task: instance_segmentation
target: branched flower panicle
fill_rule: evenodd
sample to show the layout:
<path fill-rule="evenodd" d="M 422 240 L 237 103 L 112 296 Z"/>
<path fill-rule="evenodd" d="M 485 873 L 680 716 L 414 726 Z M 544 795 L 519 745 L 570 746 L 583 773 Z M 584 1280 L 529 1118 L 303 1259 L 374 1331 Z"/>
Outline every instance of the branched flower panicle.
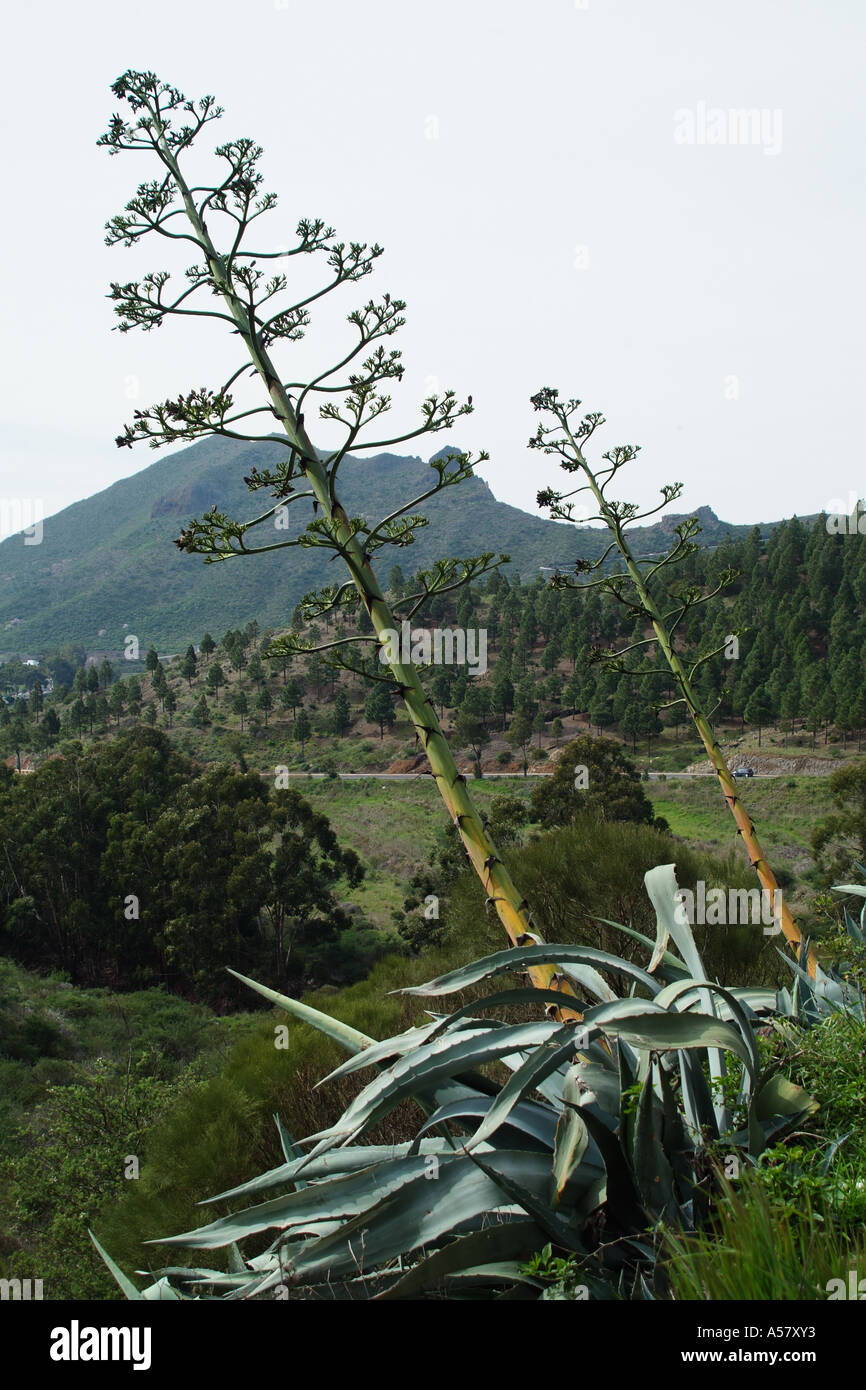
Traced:
<path fill-rule="evenodd" d="M 263 425 L 286 414 L 273 403 L 250 409 L 236 406 L 232 386 L 257 372 L 273 385 L 263 362 L 270 348 L 300 341 L 311 321 L 311 305 L 339 285 L 355 283 L 371 273 L 383 249 L 377 244 L 338 240 L 333 228 L 320 218 L 302 218 L 297 224 L 295 246 L 276 252 L 257 250 L 246 244 L 251 224 L 277 205 L 274 194 L 262 193 L 261 146 L 245 137 L 218 144 L 215 154 L 223 167 L 212 185 L 186 185 L 176 160 L 205 125 L 223 114 L 211 96 L 194 102 L 152 73 L 128 71 L 112 85 L 113 94 L 128 103 L 137 120 L 114 116 L 99 143 L 113 152 L 149 148 L 164 164 L 164 176 L 141 183 L 123 211 L 106 224 L 106 242 L 131 246 L 149 234 L 193 243 L 199 255 L 185 270 L 182 286 L 173 292 L 168 270 L 150 271 L 137 281 L 111 283 L 110 296 L 121 332 L 159 328 L 167 318 L 188 315 L 222 320 L 245 338 L 253 358 L 216 389 L 203 387 L 136 412 L 116 441 L 123 448 L 145 439 L 151 447 L 216 434 L 241 441 L 281 443 L 289 456 L 273 468 L 252 470 L 246 481 L 251 491 L 269 488 L 278 505 L 306 500 L 315 513 L 300 536 L 261 546 L 249 544 L 251 528 L 273 520 L 275 508 L 241 524 L 214 512 L 188 524 L 176 541 L 180 549 L 203 554 L 209 562 L 263 549 L 331 544 L 339 551 L 364 528 L 355 520 L 341 536 L 341 527 L 315 515 L 322 503 L 313 490 L 298 490 L 294 481 L 313 451 Z M 472 410 L 471 397 L 461 403 L 453 391 L 431 395 L 421 405 L 421 427 L 393 438 L 366 439 L 365 427 L 391 409 L 391 396 L 382 385 L 403 380 L 402 353 L 377 341 L 391 337 L 405 322 L 405 302 L 386 293 L 347 313 L 357 336 L 340 360 L 306 381 L 272 381 L 292 405 L 295 432 L 304 430 L 304 407 L 315 400 L 319 417 L 344 427 L 343 444 L 319 458 L 334 498 L 337 470 L 349 451 L 390 448 L 410 438 L 447 429 Z M 386 544 L 405 548 L 427 519 L 413 509 L 417 502 L 471 475 L 474 461 L 463 455 L 455 468 L 435 462 L 435 486 L 365 532 L 365 558 Z M 293 303 L 279 303 L 288 291 L 288 275 L 263 269 L 270 260 L 322 253 L 329 275 L 323 286 Z M 227 226 L 227 244 L 218 251 L 208 226 L 215 217 Z"/>

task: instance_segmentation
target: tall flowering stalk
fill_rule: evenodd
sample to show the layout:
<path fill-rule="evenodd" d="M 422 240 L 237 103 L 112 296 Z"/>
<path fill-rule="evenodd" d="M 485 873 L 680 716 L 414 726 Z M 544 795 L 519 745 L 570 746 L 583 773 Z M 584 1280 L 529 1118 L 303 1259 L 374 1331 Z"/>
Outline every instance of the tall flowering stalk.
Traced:
<path fill-rule="evenodd" d="M 272 656 L 327 649 L 334 663 L 355 670 L 341 649 L 362 644 L 390 646 L 388 635 L 432 596 L 460 587 L 508 558 L 488 553 L 468 560 L 444 559 L 418 575 L 418 589 L 389 606 L 370 563 L 382 546 L 408 547 L 427 519 L 414 510 L 429 497 L 472 476 L 473 459 L 457 452 L 430 462 L 434 476 L 429 489 L 374 524 L 344 511 L 337 489 L 339 465 L 349 452 L 384 451 L 415 437 L 444 430 L 472 410 L 472 398 L 460 404 L 452 390 L 424 400 L 419 427 L 394 437 L 368 439 L 367 427 L 391 407 L 385 386 L 403 377 L 401 352 L 382 346 L 403 324 L 404 303 L 387 295 L 348 314 L 357 339 L 339 359 L 306 382 L 289 380 L 274 360 L 274 349 L 301 340 L 310 321 L 309 309 L 319 298 L 369 275 L 383 248 L 339 241 L 322 220 L 301 220 L 293 248 L 267 251 L 249 248 L 249 228 L 277 205 L 275 194 L 261 192 L 260 147 L 247 138 L 229 141 L 215 150 L 222 167 L 213 184 L 192 184 L 182 166 L 198 133 L 223 114 L 211 95 L 193 101 L 149 72 L 128 71 L 112 85 L 114 95 L 128 104 L 133 118 L 115 115 L 99 143 L 112 153 L 141 152 L 155 160 L 158 177 L 141 184 L 123 212 L 108 222 L 106 244 L 132 246 L 153 234 L 196 255 L 181 290 L 171 291 L 169 271 L 150 272 L 139 281 L 111 285 L 120 331 L 151 330 L 174 316 L 216 320 L 241 340 L 247 357 L 216 391 L 203 387 L 136 413 L 116 442 L 123 448 L 145 439 L 151 446 L 214 435 L 283 448 L 282 459 L 271 469 L 254 468 L 245 480 L 251 491 L 268 487 L 275 503 L 249 522 L 230 518 L 216 508 L 188 524 L 176 542 L 182 551 L 203 554 L 209 564 L 294 546 L 324 548 L 343 561 L 349 579 L 306 596 L 300 607 L 305 620 L 335 612 L 355 614 L 362 605 L 372 628 L 315 648 L 294 630 L 272 644 Z M 468 792 L 414 664 L 395 655 L 384 665 L 364 660 L 360 674 L 385 681 L 402 698 L 426 754 L 440 792 L 488 897 L 514 947 L 542 941 L 533 930 L 528 904 L 513 883 Z M 324 255 L 329 272 L 324 285 L 287 304 L 282 300 L 289 283 L 281 267 L 294 257 Z M 307 515 L 306 527 L 293 539 L 276 538 L 251 546 L 249 534 L 299 504 Z M 305 411 L 316 404 L 320 419 L 343 426 L 343 442 L 326 454 L 315 448 L 305 422 Z M 531 981 L 541 989 L 572 992 L 553 964 L 531 967 Z M 235 394 L 252 379 L 265 389 L 262 402 L 235 401 Z"/>
<path fill-rule="evenodd" d="M 636 504 L 609 499 L 606 489 L 619 470 L 637 456 L 640 445 L 617 446 L 602 456 L 605 467 L 594 468 L 587 459 L 584 448 L 605 420 L 598 412 L 579 417 L 580 400 L 560 401 L 557 389 L 545 387 L 530 399 L 533 407 L 553 423 L 540 422 L 528 446 L 560 457 L 560 467 L 583 480 L 578 487 L 562 493 L 549 488 L 538 492 L 538 505 L 548 508 L 553 518 L 570 522 L 603 520 L 612 535 L 611 543 L 596 561 L 578 560 L 575 575 L 597 572 L 614 550 L 619 552 L 623 568 L 591 581 L 576 580 L 567 575 L 556 575 L 551 582 L 557 588 L 595 589 L 608 594 L 651 625 L 655 636 L 641 639 L 615 653 L 594 651 L 593 658 L 604 661 L 609 669 L 638 678 L 655 672 L 629 664 L 624 660 L 631 652 L 658 643 L 672 672 L 680 696 L 669 704 L 684 703 L 694 721 L 750 859 L 786 939 L 800 956 L 806 947 L 782 894 L 693 683 L 696 670 L 725 650 L 723 646 L 685 663 L 674 644 L 674 632 L 690 609 L 715 597 L 736 575 L 727 570 L 710 593 L 689 585 L 672 594 L 657 577 L 698 548 L 692 538 L 701 528 L 694 517 L 674 527 L 675 543 L 663 557 L 639 558 L 633 552 L 626 533 L 627 527 L 654 515 L 682 494 L 682 483 L 664 485 L 660 505 L 641 514 Z M 576 516 L 572 498 L 588 491 L 598 511 L 589 516 Z M 809 973 L 814 977 L 817 962 L 811 947 L 806 953 Z"/>

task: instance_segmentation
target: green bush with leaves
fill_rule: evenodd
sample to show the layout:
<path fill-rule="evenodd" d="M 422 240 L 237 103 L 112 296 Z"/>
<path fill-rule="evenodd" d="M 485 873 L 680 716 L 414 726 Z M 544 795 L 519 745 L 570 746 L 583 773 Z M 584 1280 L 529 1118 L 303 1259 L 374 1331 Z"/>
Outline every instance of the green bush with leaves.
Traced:
<path fill-rule="evenodd" d="M 651 934 L 654 929 L 653 909 L 644 889 L 644 873 L 659 863 L 675 859 L 679 886 L 694 891 L 700 879 L 709 887 L 746 888 L 753 883 L 748 867 L 732 855 L 718 857 L 693 849 L 653 826 L 626 821 L 604 821 L 585 815 L 568 826 L 533 835 L 522 845 L 512 844 L 502 852 L 511 876 L 523 886 L 545 939 L 585 944 L 639 960 L 640 945 L 622 938 L 615 923 L 621 922 Z M 464 870 L 456 840 L 448 831 L 437 865 L 418 877 L 417 899 L 436 892 L 440 900 L 440 922 L 448 945 L 464 954 L 489 952 L 499 947 L 496 925 L 485 912 L 483 896 L 472 875 Z M 696 924 L 692 930 L 709 976 L 737 984 L 775 984 L 787 981 L 785 967 L 759 925 L 744 923 Z M 497 821 L 495 833 L 498 843 L 503 837 Z"/>
<path fill-rule="evenodd" d="M 866 856 L 866 761 L 859 761 L 836 769 L 831 775 L 829 784 L 835 807 L 835 811 L 816 826 L 812 835 L 812 846 L 817 862 L 819 875 L 824 885 L 830 885 L 832 881 L 850 873 Z"/>
<path fill-rule="evenodd" d="M 340 845 L 327 819 L 292 788 L 271 789 L 259 775 L 220 764 L 203 770 L 173 747 L 164 733 L 138 728 L 105 744 L 85 749 L 76 744 L 29 776 L 0 781 L 0 951 L 29 966 L 66 969 L 76 983 L 140 986 L 158 982 L 221 1006 L 240 997 L 225 976 L 225 966 L 268 971 L 275 982 L 294 988 L 333 977 L 344 983 L 359 977 L 382 952 L 382 940 L 355 936 L 343 954 L 335 948 L 351 924 L 336 902 L 338 885 L 357 886 L 365 872 L 355 852 Z"/>
<path fill-rule="evenodd" d="M 92 1223 L 98 1238 L 129 1268 L 150 1267 L 153 1257 L 143 1244 L 155 1231 L 186 1228 L 201 1218 L 200 1200 L 207 1192 L 234 1187 L 251 1173 L 281 1162 L 283 1155 L 273 1116 L 277 1111 L 289 1132 L 303 1134 L 335 1122 L 359 1088 L 360 1078 L 351 1076 L 321 1087 L 316 1083 L 342 1060 L 342 1050 L 336 1041 L 301 1020 L 291 1021 L 288 1051 L 275 1046 L 275 1022 L 285 1023 L 283 1012 L 221 1020 L 234 1026 L 234 1042 L 218 1073 L 189 1089 L 149 1132 L 142 1149 L 141 1177 L 138 1182 L 125 1184 L 119 1199 L 108 1193 Z M 424 980 L 431 969 L 445 970 L 455 963 L 454 955 L 433 952 L 420 961 L 393 956 L 378 963 L 366 979 L 338 991 L 304 996 L 306 1002 L 368 1035 L 384 1036 L 416 1024 L 422 1016 L 422 1001 L 395 993 L 399 986 Z M 412 1138 L 420 1114 L 411 1102 L 387 1118 L 374 1134 L 378 1142 L 396 1142 Z M 220 1204 L 217 1211 L 230 1210 L 230 1204 Z"/>
<path fill-rule="evenodd" d="M 586 734 L 572 741 L 563 748 L 551 777 L 538 781 L 532 791 L 531 804 L 532 818 L 546 828 L 566 825 L 586 815 L 608 821 L 630 821 L 651 825 L 656 821 L 652 805 L 641 785 L 639 773 L 618 742 L 611 738 L 596 737 Z"/>
<path fill-rule="evenodd" d="M 113 1282 L 93 1259 L 86 1228 L 105 1204 L 115 1203 L 138 1184 L 128 1156 L 140 1156 L 154 1126 L 178 1105 L 189 1090 L 224 1062 L 224 1049 L 235 1030 L 252 1019 L 218 1020 L 208 1010 L 156 989 L 118 996 L 103 990 L 81 990 L 62 979 L 33 974 L 0 959 L 0 1278 L 42 1278 L 45 1299 L 111 1297 Z"/>
<path fill-rule="evenodd" d="M 102 1272 L 85 1259 L 87 1218 L 92 1219 L 108 1195 L 119 1197 L 127 1179 L 137 1176 L 134 1166 L 147 1130 L 195 1077 L 195 1065 L 177 1079 L 167 1079 L 157 1056 L 141 1056 L 123 1072 L 107 1061 L 97 1061 L 82 1081 L 49 1086 L 35 1117 L 38 1125 L 19 1134 L 14 1156 L 0 1162 L 0 1200 L 9 1224 L 0 1265 L 17 1273 L 29 1263 L 44 1281 L 46 1298 L 70 1297 L 103 1298 L 107 1290 Z"/>

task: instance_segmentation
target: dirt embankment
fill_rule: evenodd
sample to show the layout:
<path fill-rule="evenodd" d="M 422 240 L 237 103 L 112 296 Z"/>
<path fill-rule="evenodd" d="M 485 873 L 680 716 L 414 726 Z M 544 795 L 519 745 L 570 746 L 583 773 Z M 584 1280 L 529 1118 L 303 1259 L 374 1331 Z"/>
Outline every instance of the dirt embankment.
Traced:
<path fill-rule="evenodd" d="M 432 770 L 426 756 L 422 754 L 411 758 L 398 759 L 391 763 L 385 771 L 389 774 L 424 773 L 431 773 Z"/>
<path fill-rule="evenodd" d="M 810 756 L 788 756 L 768 754 L 737 756 L 735 752 L 728 751 L 725 756 L 732 771 L 742 766 L 751 767 L 756 774 L 799 775 L 819 776 L 829 775 L 841 765 L 840 761 Z M 709 758 L 690 764 L 684 771 L 695 773 L 708 773 L 713 771 Z"/>

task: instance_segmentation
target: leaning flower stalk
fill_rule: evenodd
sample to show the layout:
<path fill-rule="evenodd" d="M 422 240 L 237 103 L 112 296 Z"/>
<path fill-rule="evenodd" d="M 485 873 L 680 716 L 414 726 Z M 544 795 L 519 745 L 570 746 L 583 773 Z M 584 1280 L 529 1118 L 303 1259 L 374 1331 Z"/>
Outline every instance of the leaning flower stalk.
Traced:
<path fill-rule="evenodd" d="M 675 648 L 671 633 L 686 610 L 719 592 L 731 576 L 725 575 L 711 595 L 697 595 L 693 590 L 679 597 L 677 619 L 671 625 L 648 588 L 647 579 L 696 548 L 690 538 L 699 529 L 696 521 L 680 524 L 676 529 L 677 541 L 668 555 L 653 562 L 646 574 L 629 546 L 625 526 L 653 514 L 681 494 L 681 483 L 662 488 L 663 504 L 639 515 L 636 505 L 608 500 L 604 488 L 620 468 L 635 457 L 639 446 L 618 446 L 603 456 L 609 467 L 596 472 L 588 462 L 582 447 L 605 420 L 600 414 L 587 414 L 575 430 L 571 423 L 581 401 L 559 402 L 557 390 L 547 387 L 531 399 L 535 409 L 552 415 L 557 425 L 547 427 L 540 425 L 529 446 L 561 457 L 561 466 L 568 472 L 580 474 L 586 482 L 570 492 L 540 491 L 537 499 L 556 519 L 576 521 L 569 498 L 589 490 L 598 508 L 597 516 L 582 519 L 603 520 L 614 540 L 597 562 L 579 561 L 575 568 L 582 574 L 598 568 L 615 546 L 625 566 L 625 572 L 585 584 L 575 584 L 563 575 L 554 579 L 555 586 L 567 588 L 598 588 L 624 603 L 623 591 L 631 584 L 633 593 L 629 603 L 649 621 L 704 746 L 750 860 L 769 901 L 773 916 L 799 957 L 805 950 L 805 943 L 781 891 L 691 679 L 695 669 L 718 653 L 710 653 L 694 663 L 689 673 Z M 653 639 L 645 639 L 612 656 L 609 663 L 620 672 L 629 669 L 615 664 L 632 648 L 648 645 Z M 806 953 L 808 972 L 814 979 L 818 962 L 811 945 Z"/>

